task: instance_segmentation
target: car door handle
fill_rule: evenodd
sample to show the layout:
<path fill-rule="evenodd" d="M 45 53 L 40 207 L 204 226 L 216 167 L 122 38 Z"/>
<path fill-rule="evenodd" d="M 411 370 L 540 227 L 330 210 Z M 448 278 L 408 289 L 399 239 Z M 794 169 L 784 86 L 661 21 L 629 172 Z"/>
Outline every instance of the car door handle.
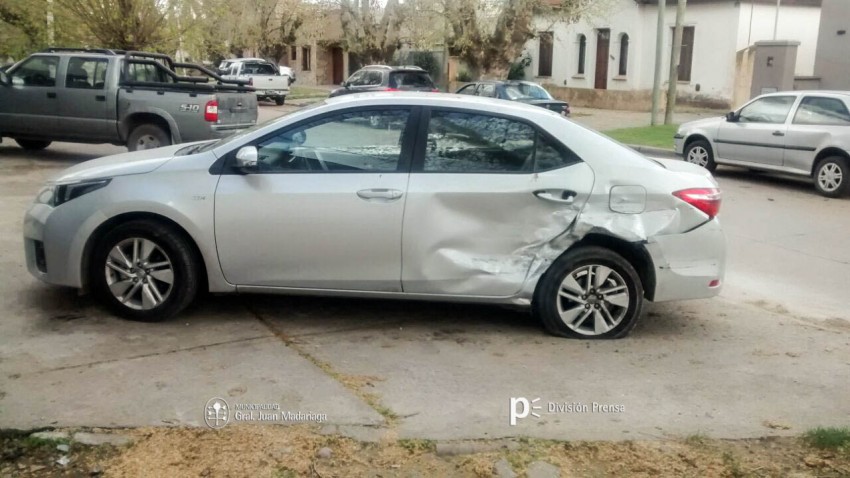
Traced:
<path fill-rule="evenodd" d="M 95 97 L 96 101 L 100 101 L 102 102 L 106 101 L 106 96 L 104 95 L 96 95 Z"/>
<path fill-rule="evenodd" d="M 771 134 L 774 136 L 780 137 L 785 135 L 785 133 L 777 130 L 778 131 L 775 131 Z"/>
<path fill-rule="evenodd" d="M 57 95 L 56 94 L 55 92 L 46 92 L 47 98 L 54 99 L 55 99 Z"/>
<path fill-rule="evenodd" d="M 403 194 L 402 191 L 393 189 L 365 189 L 357 192 L 357 196 L 366 200 L 374 200 L 393 201 L 401 198 Z"/>
<path fill-rule="evenodd" d="M 574 201 L 577 194 L 576 191 L 556 189 L 546 189 L 544 190 L 538 190 L 533 193 L 537 198 L 548 201 L 564 204 L 572 204 Z"/>

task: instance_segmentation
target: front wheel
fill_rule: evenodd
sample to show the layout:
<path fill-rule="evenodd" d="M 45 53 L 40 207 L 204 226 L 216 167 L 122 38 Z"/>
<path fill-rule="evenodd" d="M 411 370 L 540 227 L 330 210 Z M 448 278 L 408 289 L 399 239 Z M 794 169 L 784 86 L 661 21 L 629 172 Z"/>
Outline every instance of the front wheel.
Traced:
<path fill-rule="evenodd" d="M 698 165 L 712 172 L 716 169 L 716 164 L 713 157 L 713 151 L 710 144 L 704 140 L 697 140 L 688 144 L 684 152 L 684 157 L 685 161 Z"/>
<path fill-rule="evenodd" d="M 151 322 L 164 320 L 177 314 L 191 303 L 198 291 L 199 281 L 198 265 L 188 240 L 179 232 L 173 228 L 154 221 L 139 220 L 125 223 L 108 232 L 99 242 L 94 252 L 91 273 L 95 294 L 116 314 L 132 320 Z"/>
<path fill-rule="evenodd" d="M 564 337 L 586 339 L 611 339 L 625 337 L 636 325 L 643 307 L 643 287 L 639 276 L 633 266 L 621 256 L 607 248 L 587 246 L 569 252 L 555 261 L 541 279 L 534 298 L 534 311 L 549 333 Z"/>
<path fill-rule="evenodd" d="M 15 139 L 16 143 L 23 149 L 31 151 L 35 151 L 42 150 L 46 148 L 52 143 L 51 141 L 35 140 L 19 139 Z"/>
<path fill-rule="evenodd" d="M 850 191 L 850 170 L 847 159 L 839 156 L 832 156 L 824 159 L 819 162 L 814 172 L 815 186 L 819 193 L 825 196 L 835 198 L 846 196 Z"/>
<path fill-rule="evenodd" d="M 171 145 L 171 136 L 161 127 L 154 124 L 143 124 L 134 128 L 128 137 L 127 146 L 130 151 L 134 151 L 152 149 L 161 147 Z"/>

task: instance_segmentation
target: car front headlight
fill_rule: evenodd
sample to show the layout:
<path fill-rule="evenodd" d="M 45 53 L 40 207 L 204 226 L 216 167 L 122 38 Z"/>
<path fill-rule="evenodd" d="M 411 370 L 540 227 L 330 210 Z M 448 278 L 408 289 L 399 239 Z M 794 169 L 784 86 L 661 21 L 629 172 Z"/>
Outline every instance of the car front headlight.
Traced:
<path fill-rule="evenodd" d="M 96 179 L 94 180 L 82 181 L 77 183 L 65 184 L 61 184 L 53 186 L 52 202 L 48 203 L 55 207 L 79 197 L 107 186 L 111 181 L 111 179 Z"/>
<path fill-rule="evenodd" d="M 35 203 L 40 204 L 52 205 L 55 190 L 54 186 L 45 186 L 37 194 L 35 199 Z"/>

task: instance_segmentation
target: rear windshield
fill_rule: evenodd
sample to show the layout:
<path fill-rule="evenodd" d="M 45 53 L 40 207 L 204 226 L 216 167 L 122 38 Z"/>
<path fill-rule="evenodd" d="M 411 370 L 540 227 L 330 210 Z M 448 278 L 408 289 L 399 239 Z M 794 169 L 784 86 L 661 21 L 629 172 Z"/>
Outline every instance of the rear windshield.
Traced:
<path fill-rule="evenodd" d="M 271 64 L 261 63 L 246 63 L 243 67 L 243 74 L 252 75 L 273 75 L 277 74 L 276 70 Z"/>
<path fill-rule="evenodd" d="M 434 86 L 429 75 L 425 72 L 402 71 L 391 73 L 389 81 L 389 87 L 394 88 L 400 88 L 404 87 L 409 88 L 433 88 Z"/>

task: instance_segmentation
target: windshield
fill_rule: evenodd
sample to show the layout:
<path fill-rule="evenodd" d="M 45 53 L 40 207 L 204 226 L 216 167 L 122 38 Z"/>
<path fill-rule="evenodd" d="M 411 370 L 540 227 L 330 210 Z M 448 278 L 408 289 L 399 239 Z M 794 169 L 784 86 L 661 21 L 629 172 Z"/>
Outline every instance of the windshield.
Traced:
<path fill-rule="evenodd" d="M 548 100 L 552 99 L 551 95 L 543 88 L 535 84 L 519 83 L 517 84 L 513 84 L 505 85 L 504 89 L 505 93 L 510 100 L 530 99 L 539 100 Z"/>
<path fill-rule="evenodd" d="M 314 109 L 325 105 L 327 101 L 321 101 L 305 108 L 287 113 L 279 117 L 256 125 L 216 141 L 193 145 L 178 151 L 176 155 L 186 155 L 200 153 L 208 151 L 241 139 L 264 127 L 292 119 L 292 118 L 307 114 Z"/>

